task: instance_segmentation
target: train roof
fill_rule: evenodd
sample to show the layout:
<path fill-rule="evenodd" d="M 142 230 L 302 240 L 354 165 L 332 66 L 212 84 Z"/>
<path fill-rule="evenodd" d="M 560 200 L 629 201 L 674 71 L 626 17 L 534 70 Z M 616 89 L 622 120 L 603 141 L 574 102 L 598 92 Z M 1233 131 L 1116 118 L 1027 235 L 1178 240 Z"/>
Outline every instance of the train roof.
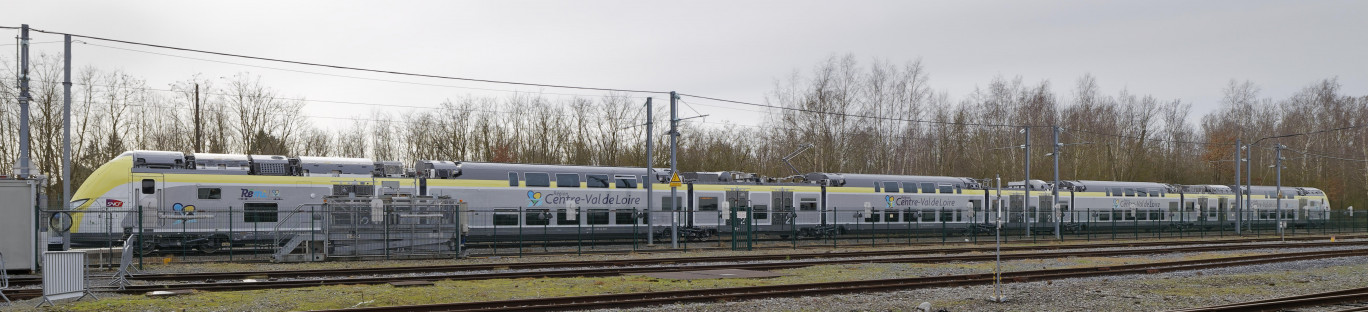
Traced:
<path fill-rule="evenodd" d="M 647 173 L 645 167 L 617 167 L 595 166 L 564 165 L 524 164 L 477 162 L 457 162 L 461 172 L 459 178 L 476 179 L 487 179 L 491 180 L 508 179 L 508 172 L 563 174 L 573 173 L 578 174 L 603 174 L 613 176 L 641 176 Z M 668 175 L 668 169 L 656 169 L 656 176 Z"/>
<path fill-rule="evenodd" d="M 1081 180 L 1060 181 L 1067 182 L 1070 187 L 1075 191 L 1087 191 L 1100 192 L 1104 191 L 1108 188 L 1140 188 L 1151 189 L 1155 188 L 1162 189 L 1166 191 L 1172 191 L 1172 187 L 1167 184 L 1151 182 L 1106 181 Z"/>
<path fill-rule="evenodd" d="M 978 188 L 978 184 L 971 178 L 960 177 L 938 176 L 896 175 L 867 174 L 847 173 L 829 173 L 815 172 L 804 175 L 806 179 L 812 182 L 829 181 L 828 185 L 859 187 L 874 187 L 875 183 L 884 182 L 918 182 L 947 183 L 964 188 Z"/>

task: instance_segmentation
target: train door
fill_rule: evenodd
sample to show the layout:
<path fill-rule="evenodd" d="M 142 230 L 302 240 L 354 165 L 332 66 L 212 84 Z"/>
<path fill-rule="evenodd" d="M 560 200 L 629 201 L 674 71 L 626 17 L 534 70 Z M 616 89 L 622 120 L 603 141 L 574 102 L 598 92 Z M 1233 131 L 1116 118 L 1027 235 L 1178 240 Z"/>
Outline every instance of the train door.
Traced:
<path fill-rule="evenodd" d="M 1037 197 L 1038 201 L 1038 205 L 1037 210 L 1039 211 L 1037 219 L 1039 222 L 1050 223 L 1057 221 L 1054 219 L 1055 214 L 1054 199 L 1053 195 L 1041 195 Z"/>
<path fill-rule="evenodd" d="M 769 210 L 771 206 L 769 203 L 769 193 L 763 192 L 750 192 L 747 196 L 748 204 L 752 209 L 754 224 L 757 225 L 771 225 L 771 215 Z"/>
<path fill-rule="evenodd" d="M 1218 198 L 1218 209 L 1217 213 L 1219 222 L 1225 222 L 1229 220 L 1228 213 L 1230 209 L 1229 204 L 1229 198 Z"/>
<path fill-rule="evenodd" d="M 1009 204 L 1006 218 L 1008 223 L 1019 223 L 1023 222 L 1023 217 L 1026 212 L 1024 206 L 1026 200 L 1024 195 L 1009 195 Z"/>
<path fill-rule="evenodd" d="M 1309 209 L 1307 205 L 1308 202 L 1306 198 L 1298 198 L 1297 201 L 1298 210 L 1299 214 L 1297 220 L 1301 220 L 1303 221 L 1307 220 L 1310 213 L 1308 213 Z"/>
<path fill-rule="evenodd" d="M 771 200 L 770 202 L 777 218 L 780 218 L 782 224 L 795 227 L 797 218 L 796 211 L 793 204 L 793 195 L 791 191 L 774 191 L 770 193 L 771 195 Z"/>
<path fill-rule="evenodd" d="M 692 192 L 690 199 L 694 202 L 692 206 L 695 210 L 694 217 L 694 224 L 700 226 L 715 226 L 724 223 L 726 218 L 726 210 L 721 208 L 722 204 L 726 199 L 717 195 L 726 195 L 715 192 L 707 192 L 697 191 L 699 192 Z"/>
<path fill-rule="evenodd" d="M 141 221 L 141 227 L 148 228 L 159 226 L 156 222 L 158 215 L 166 204 L 165 201 L 165 192 L 164 177 L 162 174 L 150 173 L 133 173 L 131 182 L 135 186 L 131 190 L 130 198 L 134 201 L 134 209 L 130 210 L 132 214 L 124 218 L 123 228 L 135 228 L 138 226 L 133 220 L 138 219 L 137 212 L 141 211 L 142 216 Z"/>
<path fill-rule="evenodd" d="M 720 209 L 720 212 L 724 223 L 730 223 L 730 211 L 736 209 L 742 209 L 737 211 L 742 211 L 751 204 L 749 197 L 749 192 L 740 190 L 730 190 L 725 192 L 725 197 L 726 209 Z M 754 224 L 753 214 L 745 213 L 738 213 L 736 218 L 752 218 L 752 224 Z"/>
<path fill-rule="evenodd" d="M 1210 207 L 1209 206 L 1209 198 L 1198 198 L 1197 204 L 1198 206 L 1198 214 L 1197 221 L 1202 222 L 1209 221 L 1208 216 Z"/>
<path fill-rule="evenodd" d="M 695 226 L 697 212 L 694 189 L 694 185 L 691 183 L 686 184 L 687 188 L 684 198 L 686 202 L 683 210 L 687 218 L 686 225 L 690 227 Z"/>

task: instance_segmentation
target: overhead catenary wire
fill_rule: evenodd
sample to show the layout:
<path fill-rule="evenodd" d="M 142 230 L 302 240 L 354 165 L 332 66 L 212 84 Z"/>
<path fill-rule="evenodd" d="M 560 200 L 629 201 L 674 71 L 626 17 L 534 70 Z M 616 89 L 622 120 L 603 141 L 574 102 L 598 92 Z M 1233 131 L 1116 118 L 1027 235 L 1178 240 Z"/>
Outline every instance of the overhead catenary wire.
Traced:
<path fill-rule="evenodd" d="M 443 110 L 450 110 L 504 114 L 513 114 L 516 112 L 511 112 L 494 110 L 448 107 L 417 106 L 413 105 L 391 104 L 363 102 L 331 100 L 325 100 L 301 98 L 271 97 L 271 100 L 310 102 L 337 104 L 358 105 L 362 105 L 382 107 L 388 107 L 422 109 Z M 173 93 L 186 92 L 182 90 L 163 89 L 147 87 L 128 87 L 132 90 L 142 90 Z M 96 84 L 72 83 L 76 85 L 92 87 L 119 88 L 120 86 Z M 202 92 L 201 94 L 207 95 L 236 96 L 236 94 L 213 92 Z M 60 84 L 60 82 L 46 81 L 36 81 L 34 82 L 49 84 Z M 520 111 L 515 113 L 521 114 Z"/>
<path fill-rule="evenodd" d="M 584 97 L 596 97 L 600 95 L 564 93 L 497 89 L 438 84 L 395 80 L 334 74 L 308 71 L 239 63 L 184 56 L 133 49 L 109 46 L 78 41 L 80 43 L 92 46 L 141 53 L 201 61 L 241 66 L 307 74 L 353 79 L 377 81 L 404 84 L 452 88 L 487 91 L 518 93 L 546 94 L 550 95 Z M 636 98 L 645 98 L 643 97 L 633 97 Z"/>
<path fill-rule="evenodd" d="M 1363 162 L 1368 162 L 1368 159 L 1356 159 L 1340 156 L 1330 155 L 1298 150 L 1290 148 L 1283 148 L 1283 150 L 1294 152 L 1308 156 L 1312 156 L 1322 158 L 1340 160 L 1346 161 Z"/>
<path fill-rule="evenodd" d="M 1033 126 L 1002 124 L 976 123 L 966 123 L 912 119 L 891 117 L 871 116 L 867 115 L 838 112 L 831 112 L 809 109 L 793 107 L 789 107 L 755 103 L 717 98 L 683 93 L 678 94 L 682 97 L 688 96 L 701 99 L 766 108 L 829 115 L 854 118 L 869 119 L 875 119 L 916 123 L 951 125 L 979 126 L 992 127 L 1046 127 L 1044 126 Z"/>
<path fill-rule="evenodd" d="M 58 35 L 68 35 L 75 37 L 110 42 L 214 55 L 309 66 L 407 76 L 501 84 L 615 92 L 663 94 L 669 93 L 665 91 L 643 90 L 578 86 L 485 79 L 405 72 L 291 60 L 195 49 L 101 37 L 30 28 L 35 32 Z M 838 112 L 831 112 L 801 108 L 780 106 L 717 98 L 684 93 L 678 95 L 722 102 L 768 108 L 855 118 L 874 119 L 933 124 L 996 127 L 1049 127 L 1047 126 L 952 122 L 876 116 Z M 1100 133 L 1077 129 L 1066 129 L 1066 130 L 1141 140 L 1206 145 L 1234 145 L 1227 143 L 1197 142 L 1157 139 L 1150 139 L 1114 134 Z M 87 43 L 86 44 L 102 47 L 193 59 L 188 57 Z M 1268 138 L 1278 138 L 1357 128 L 1361 126 L 1346 127 L 1307 133 L 1283 135 Z M 243 66 L 261 67 L 261 66 L 223 62 Z M 19 29 L 19 27 L 0 26 L 5 29 Z M 382 80 L 378 79 L 358 77 L 351 78 Z M 287 71 L 306 72 L 286 69 L 278 69 Z M 330 75 L 334 74 L 313 73 L 315 74 Z M 390 81 L 401 83 L 407 82 Z M 212 60 L 198 59 L 208 61 Z"/>
<path fill-rule="evenodd" d="M 640 90 L 565 85 L 509 81 L 503 80 L 482 79 L 439 75 L 414 73 L 390 70 L 386 70 L 337 65 L 254 56 L 179 47 L 108 38 L 30 28 L 34 31 L 42 33 L 58 35 L 68 35 L 75 37 L 111 42 L 181 51 L 182 51 L 275 62 L 347 70 L 429 78 L 502 84 L 556 88 L 636 93 L 665 94 L 670 93 L 666 91 Z"/>
<path fill-rule="evenodd" d="M 665 91 L 640 90 L 576 86 L 536 83 L 470 78 L 405 72 L 316 63 L 246 55 L 187 48 L 92 36 L 37 29 L 33 31 L 50 34 L 67 35 L 88 39 L 190 52 L 292 64 L 330 68 L 359 71 L 419 77 L 517 85 L 618 92 L 665 94 L 669 92 Z M 827 112 L 798 108 L 775 106 L 686 94 L 679 94 L 683 96 L 689 96 L 716 101 L 747 105 L 835 115 L 846 117 L 881 119 L 912 122 L 980 126 L 1021 127 L 1017 125 L 1002 125 L 986 124 L 943 122 L 872 116 L 832 112 Z M 117 49 L 121 48 L 100 45 L 100 46 Z"/>

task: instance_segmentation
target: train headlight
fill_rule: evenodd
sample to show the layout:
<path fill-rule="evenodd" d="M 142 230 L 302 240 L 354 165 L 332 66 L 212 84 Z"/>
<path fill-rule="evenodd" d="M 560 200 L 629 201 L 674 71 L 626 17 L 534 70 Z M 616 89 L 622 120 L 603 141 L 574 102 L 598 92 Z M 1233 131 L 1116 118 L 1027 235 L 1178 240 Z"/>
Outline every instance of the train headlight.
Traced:
<path fill-rule="evenodd" d="M 79 200 L 74 200 L 70 202 L 68 207 L 67 210 L 74 210 L 79 208 L 86 203 L 90 199 L 77 199 Z"/>

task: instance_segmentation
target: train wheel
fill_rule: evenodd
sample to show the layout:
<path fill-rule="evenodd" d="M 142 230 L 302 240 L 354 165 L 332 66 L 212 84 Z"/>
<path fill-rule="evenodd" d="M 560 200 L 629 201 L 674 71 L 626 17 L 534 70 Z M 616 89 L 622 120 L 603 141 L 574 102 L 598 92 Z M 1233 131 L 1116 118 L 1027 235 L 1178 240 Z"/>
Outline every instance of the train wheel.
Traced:
<path fill-rule="evenodd" d="M 154 242 L 139 242 L 139 247 L 136 251 L 138 255 L 148 256 L 155 254 L 158 248 L 157 244 Z"/>
<path fill-rule="evenodd" d="M 196 250 L 202 253 L 207 254 L 212 254 L 217 252 L 221 249 L 219 243 L 214 241 L 212 241 L 195 247 Z"/>

